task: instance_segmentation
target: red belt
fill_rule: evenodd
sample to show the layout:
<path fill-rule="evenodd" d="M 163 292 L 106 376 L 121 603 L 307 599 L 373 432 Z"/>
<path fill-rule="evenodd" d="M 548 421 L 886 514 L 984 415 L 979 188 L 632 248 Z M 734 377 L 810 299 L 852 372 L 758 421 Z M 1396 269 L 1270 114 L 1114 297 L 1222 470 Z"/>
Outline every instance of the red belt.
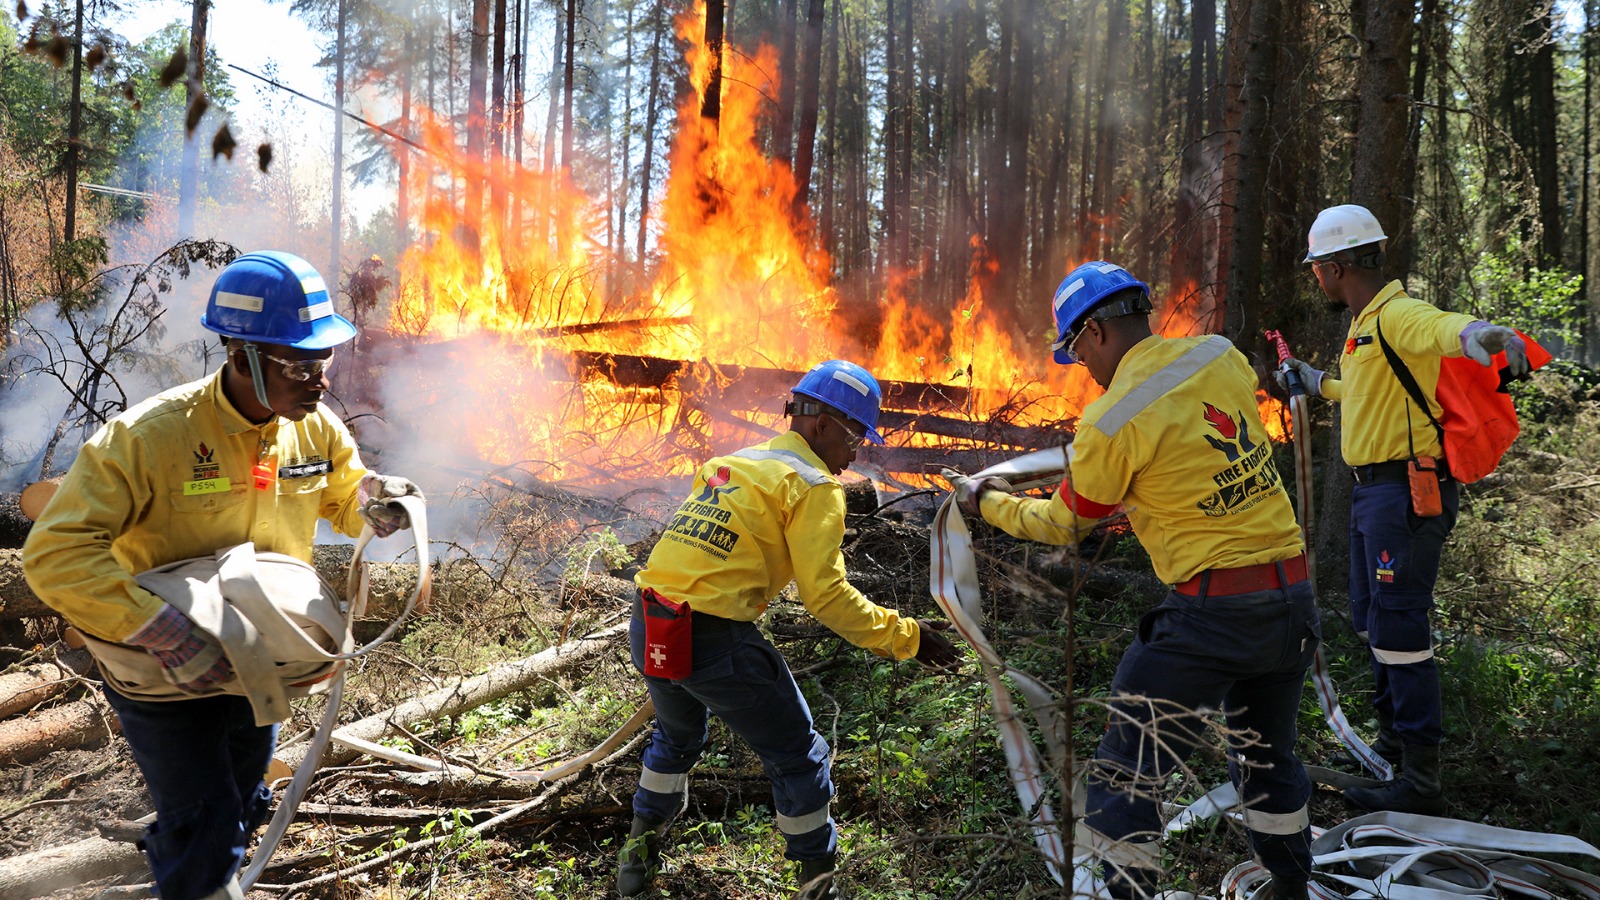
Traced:
<path fill-rule="evenodd" d="M 1205 583 L 1205 592 L 1208 596 L 1240 594 L 1280 588 L 1304 581 L 1307 577 L 1306 557 L 1302 554 L 1278 563 L 1266 563 L 1235 568 L 1209 570 L 1173 587 L 1175 592 L 1189 596 L 1200 596 L 1202 582 L 1209 578 Z M 1279 574 L 1280 564 L 1286 581 L 1280 581 Z"/>

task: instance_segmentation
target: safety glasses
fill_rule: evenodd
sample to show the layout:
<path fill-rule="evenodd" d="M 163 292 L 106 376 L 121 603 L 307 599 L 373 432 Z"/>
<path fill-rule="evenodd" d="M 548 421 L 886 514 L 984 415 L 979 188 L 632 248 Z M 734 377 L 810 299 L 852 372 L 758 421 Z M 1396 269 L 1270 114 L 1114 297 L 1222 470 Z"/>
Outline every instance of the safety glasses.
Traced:
<path fill-rule="evenodd" d="M 291 380 L 305 382 L 320 378 L 328 371 L 332 364 L 333 357 L 291 360 L 264 353 L 257 352 L 260 357 L 280 364 L 285 377 Z"/>
<path fill-rule="evenodd" d="M 847 441 L 847 447 L 852 454 L 857 453 L 866 441 L 865 433 L 857 434 L 851 424 L 829 413 L 823 413 L 830 419 L 841 426 L 850 437 Z"/>

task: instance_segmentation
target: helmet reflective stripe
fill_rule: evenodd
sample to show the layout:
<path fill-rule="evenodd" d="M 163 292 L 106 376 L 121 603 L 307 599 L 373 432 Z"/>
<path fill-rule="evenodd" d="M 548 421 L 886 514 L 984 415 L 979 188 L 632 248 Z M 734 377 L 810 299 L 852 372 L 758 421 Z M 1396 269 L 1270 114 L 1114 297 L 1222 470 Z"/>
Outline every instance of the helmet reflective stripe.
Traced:
<path fill-rule="evenodd" d="M 308 322 L 334 315 L 334 309 L 331 301 L 325 301 L 299 310 L 298 316 L 302 322 Z"/>
<path fill-rule="evenodd" d="M 1073 295 L 1084 287 L 1085 283 L 1083 279 L 1079 278 L 1072 281 L 1056 293 L 1053 305 L 1054 310 L 1059 311 L 1063 303 Z"/>
<path fill-rule="evenodd" d="M 217 291 L 215 301 L 216 305 L 227 308 L 243 310 L 251 312 L 259 312 L 263 309 L 264 298 L 259 296 L 247 295 L 224 291 Z"/>
<path fill-rule="evenodd" d="M 864 397 L 870 396 L 870 390 L 866 384 L 859 379 L 844 371 L 836 371 L 832 373 L 832 379 L 843 382 L 851 387 Z"/>

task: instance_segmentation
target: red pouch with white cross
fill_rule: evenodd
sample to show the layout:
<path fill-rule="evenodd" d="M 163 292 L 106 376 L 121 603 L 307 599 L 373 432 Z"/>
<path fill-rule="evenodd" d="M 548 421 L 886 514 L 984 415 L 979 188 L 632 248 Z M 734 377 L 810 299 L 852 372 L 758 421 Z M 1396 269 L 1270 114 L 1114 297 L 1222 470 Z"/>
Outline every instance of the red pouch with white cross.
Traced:
<path fill-rule="evenodd" d="M 675 680 L 688 677 L 693 669 L 692 647 L 691 610 L 687 604 L 674 602 L 647 588 L 643 592 L 642 600 L 645 623 L 644 675 Z"/>

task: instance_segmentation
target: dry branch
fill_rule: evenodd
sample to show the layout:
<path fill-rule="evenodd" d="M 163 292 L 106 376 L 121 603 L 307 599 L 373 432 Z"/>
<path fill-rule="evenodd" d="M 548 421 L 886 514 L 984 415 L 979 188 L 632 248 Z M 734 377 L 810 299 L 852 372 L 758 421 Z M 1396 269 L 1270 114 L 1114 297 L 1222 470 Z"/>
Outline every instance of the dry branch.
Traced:
<path fill-rule="evenodd" d="M 622 623 L 588 636 L 549 648 L 531 657 L 498 665 L 481 674 L 406 702 L 386 711 L 340 727 L 338 733 L 374 743 L 389 734 L 398 726 L 409 728 L 423 721 L 462 714 L 481 705 L 530 687 L 593 660 L 609 649 L 615 640 L 626 633 L 627 623 Z M 355 751 L 335 744 L 329 748 L 321 764 L 338 766 L 360 755 Z M 307 745 L 302 744 L 284 748 L 278 758 L 292 768 L 297 768 L 303 760 Z"/>
<path fill-rule="evenodd" d="M 82 747 L 103 739 L 109 734 L 110 709 L 98 695 L 92 694 L 84 700 L 41 711 L 33 715 L 10 719 L 0 723 L 0 767 L 31 762 L 59 749 Z"/>
<path fill-rule="evenodd" d="M 39 850 L 0 861 L 0 897 L 38 897 L 65 888 L 78 887 L 89 881 L 112 878 L 125 880 L 148 878 L 149 869 L 143 853 L 131 844 L 115 842 L 97 836 L 71 844 Z"/>
<path fill-rule="evenodd" d="M 59 643 L 55 649 L 55 661 L 28 666 L 19 671 L 0 676 L 0 720 L 28 710 L 63 692 L 91 667 L 91 658 L 86 650 L 70 650 Z"/>

